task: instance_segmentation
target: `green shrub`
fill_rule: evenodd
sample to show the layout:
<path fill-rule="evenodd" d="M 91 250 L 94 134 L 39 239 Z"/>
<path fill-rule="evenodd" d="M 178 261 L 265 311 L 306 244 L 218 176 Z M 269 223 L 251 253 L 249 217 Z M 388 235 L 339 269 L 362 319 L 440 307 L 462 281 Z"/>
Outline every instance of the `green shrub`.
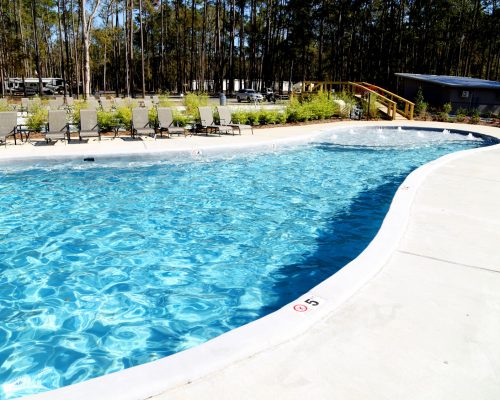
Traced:
<path fill-rule="evenodd" d="M 259 125 L 259 116 L 260 112 L 258 111 L 251 111 L 247 112 L 247 123 L 252 126 Z"/>
<path fill-rule="evenodd" d="M 309 108 L 306 104 L 310 101 L 308 100 L 301 102 L 297 99 L 293 99 L 290 104 L 287 108 L 288 122 L 302 122 L 307 121 L 311 119 L 310 110 L 310 106 Z"/>
<path fill-rule="evenodd" d="M 310 96 L 302 100 L 292 99 L 286 111 L 287 120 L 290 122 L 302 122 L 312 120 L 328 119 L 337 116 L 341 115 L 340 105 L 335 100 L 344 100 L 340 98 L 345 96 L 345 97 L 350 108 L 353 103 L 353 100 L 345 94 L 340 94 L 339 96 L 329 95 L 323 92 L 316 95 Z"/>
<path fill-rule="evenodd" d="M 213 113 L 213 119 L 215 124 L 220 124 L 220 116 L 217 110 L 214 112 Z"/>
<path fill-rule="evenodd" d="M 121 106 L 123 107 L 118 107 L 115 114 L 116 120 L 119 124 L 123 125 L 126 129 L 131 129 L 132 121 L 132 108 L 125 106 Z"/>
<path fill-rule="evenodd" d="M 478 110 L 474 110 L 474 111 L 470 119 L 470 123 L 473 124 L 478 124 L 480 121 L 480 115 Z"/>
<path fill-rule="evenodd" d="M 442 108 L 442 111 L 438 112 L 435 118 L 438 121 L 445 122 L 449 122 L 450 120 L 449 113 L 451 112 L 452 108 L 451 104 L 449 103 L 445 103 Z"/>
<path fill-rule="evenodd" d="M 449 122 L 449 117 L 448 113 L 447 113 L 443 111 L 437 113 L 434 119 L 441 122 Z"/>
<path fill-rule="evenodd" d="M 285 124 L 287 120 L 287 115 L 286 111 L 282 112 L 277 112 L 276 123 L 281 124 Z"/>
<path fill-rule="evenodd" d="M 79 125 L 80 121 L 80 110 L 83 109 L 88 109 L 89 106 L 87 102 L 83 101 L 77 101 L 79 102 L 75 102 L 69 116 L 70 123 L 72 123 L 76 125 Z"/>
<path fill-rule="evenodd" d="M 458 122 L 464 122 L 466 119 L 466 115 L 464 114 L 457 114 L 455 118 L 455 121 Z"/>
<path fill-rule="evenodd" d="M 311 99 L 309 103 L 311 119 L 329 119 L 335 116 L 340 116 L 340 105 L 334 100 L 340 100 L 332 94 L 328 95 L 328 93 L 321 93 Z"/>
<path fill-rule="evenodd" d="M 189 115 L 183 114 L 176 110 L 173 110 L 173 125 L 183 127 L 190 123 L 194 121 L 193 117 Z"/>
<path fill-rule="evenodd" d="M 27 127 L 31 130 L 39 132 L 43 130 L 46 126 L 48 122 L 48 109 L 40 105 L 34 105 L 31 114 L 29 114 L 26 123 Z"/>
<path fill-rule="evenodd" d="M 97 112 L 97 118 L 100 129 L 104 131 L 111 131 L 113 126 L 116 124 L 116 119 L 115 112 L 102 110 Z"/>
<path fill-rule="evenodd" d="M 159 123 L 158 118 L 157 108 L 156 107 L 152 107 L 148 112 L 148 116 L 150 124 L 154 127 L 158 127 Z"/>
<path fill-rule="evenodd" d="M 427 114 L 428 104 L 424 99 L 423 92 L 421 87 L 419 87 L 416 95 L 414 101 L 415 104 L 414 109 L 415 112 L 418 116 L 426 118 Z"/>
<path fill-rule="evenodd" d="M 10 111 L 14 110 L 14 109 L 13 105 L 9 104 L 7 100 L 5 99 L 0 99 L 0 111 Z"/>
<path fill-rule="evenodd" d="M 457 117 L 459 115 L 467 116 L 468 112 L 467 110 L 461 107 L 456 110 Z"/>
<path fill-rule="evenodd" d="M 199 114 L 198 107 L 203 106 L 207 106 L 209 99 L 207 94 L 201 94 L 187 93 L 183 99 L 183 103 L 186 108 L 187 114 L 192 115 L 197 119 L 199 119 Z"/>
<path fill-rule="evenodd" d="M 240 110 L 239 110 L 232 113 L 232 121 L 239 124 L 248 124 L 249 122 L 248 120 L 248 116 L 247 112 Z"/>
<path fill-rule="evenodd" d="M 262 126 L 263 125 L 275 124 L 277 120 L 278 116 L 278 112 L 273 110 L 261 110 L 259 114 L 259 122 Z"/>
<path fill-rule="evenodd" d="M 342 91 L 340 92 L 335 92 L 332 96 L 333 100 L 339 100 L 344 102 L 345 106 L 341 108 L 336 102 L 339 110 L 338 115 L 342 117 L 347 117 L 350 115 L 352 110 L 357 103 L 357 100 L 352 93 Z"/>

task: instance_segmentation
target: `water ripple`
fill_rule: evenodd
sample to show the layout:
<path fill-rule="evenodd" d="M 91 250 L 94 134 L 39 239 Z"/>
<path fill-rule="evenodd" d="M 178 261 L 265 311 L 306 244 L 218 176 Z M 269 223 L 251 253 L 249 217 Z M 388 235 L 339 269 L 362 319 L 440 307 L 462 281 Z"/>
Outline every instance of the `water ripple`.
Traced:
<path fill-rule="evenodd" d="M 66 385 L 154 360 L 193 346 L 276 310 L 335 272 L 362 251 L 378 229 L 396 187 L 413 168 L 449 152 L 483 145 L 472 137 L 434 132 L 402 132 L 395 130 L 380 134 L 362 130 L 328 133 L 314 144 L 238 154 L 181 154 L 170 160 L 140 159 L 89 163 L 69 162 L 5 167 L 0 176 L 0 399 L 10 399 Z"/>

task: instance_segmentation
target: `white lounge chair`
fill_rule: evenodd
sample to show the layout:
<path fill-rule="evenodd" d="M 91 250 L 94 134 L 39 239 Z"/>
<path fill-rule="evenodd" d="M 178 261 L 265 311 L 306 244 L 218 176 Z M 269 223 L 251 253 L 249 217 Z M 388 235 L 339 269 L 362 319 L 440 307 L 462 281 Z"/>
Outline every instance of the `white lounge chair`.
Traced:
<path fill-rule="evenodd" d="M 16 144 L 17 120 L 17 112 L 6 111 L 8 112 L 0 112 L 0 142 L 4 142 L 5 146 L 7 145 L 7 138 L 11 136 L 14 138 L 14 144 Z"/>
<path fill-rule="evenodd" d="M 207 135 L 210 133 L 218 133 L 219 135 L 222 133 L 233 133 L 233 128 L 229 126 L 223 125 L 216 125 L 214 122 L 213 112 L 211 107 L 198 107 L 200 115 L 200 127 L 205 131 Z"/>
<path fill-rule="evenodd" d="M 94 137 L 98 137 L 99 140 L 101 140 L 101 136 L 100 129 L 98 124 L 97 115 L 97 111 L 92 109 L 80 109 L 80 120 L 79 139 L 81 142 L 82 138 Z"/>
<path fill-rule="evenodd" d="M 172 134 L 179 134 L 177 135 L 185 134 L 185 129 L 182 127 L 174 126 L 173 112 L 171 108 L 161 108 L 161 107 L 157 109 L 158 119 L 159 124 L 158 128 L 161 137 L 163 132 L 167 132 L 168 136 Z"/>
<path fill-rule="evenodd" d="M 54 140 L 62 140 L 66 139 L 69 143 L 70 139 L 68 125 L 66 119 L 66 111 L 62 110 L 49 110 L 48 117 L 48 127 L 45 133 L 45 138 L 47 142 Z"/>
<path fill-rule="evenodd" d="M 232 115 L 230 109 L 226 106 L 218 106 L 217 108 L 219 115 L 221 125 L 227 125 L 237 129 L 240 135 L 242 130 L 249 130 L 253 133 L 253 127 L 250 125 L 242 124 L 233 122 L 232 119 Z"/>
<path fill-rule="evenodd" d="M 149 114 L 148 109 L 144 108 L 134 108 L 132 111 L 132 124 L 131 135 L 134 139 L 137 136 L 151 136 L 155 137 L 156 133 L 155 129 L 151 125 L 149 121 Z"/>

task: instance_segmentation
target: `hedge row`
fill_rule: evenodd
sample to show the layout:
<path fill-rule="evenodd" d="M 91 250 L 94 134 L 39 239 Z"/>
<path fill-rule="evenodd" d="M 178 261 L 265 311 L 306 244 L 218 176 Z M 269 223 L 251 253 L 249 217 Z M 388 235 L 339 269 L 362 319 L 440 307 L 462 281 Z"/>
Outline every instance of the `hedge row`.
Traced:
<path fill-rule="evenodd" d="M 283 124 L 289 122 L 302 122 L 348 116 L 356 100 L 350 95 L 345 93 L 337 93 L 330 95 L 321 93 L 303 100 L 293 99 L 284 110 L 238 110 L 232 113 L 233 122 L 252 125 L 262 125 Z M 104 130 L 111 130 L 113 126 L 119 124 L 130 130 L 132 118 L 132 108 L 139 106 L 133 101 L 111 111 L 100 110 L 97 114 L 100 127 Z M 186 111 L 182 113 L 174 110 L 174 123 L 179 126 L 184 126 L 193 121 L 199 120 L 198 107 L 208 105 L 208 96 L 204 95 L 187 94 L 184 99 Z M 28 116 L 27 123 L 30 129 L 39 130 L 47 123 L 47 110 L 43 105 L 38 107 Z M 79 124 L 80 110 L 88 107 L 85 102 L 76 102 L 71 111 L 69 117 L 70 123 Z M 157 124 L 157 111 L 153 107 L 149 112 L 149 118 L 153 126 Z M 160 106 L 166 107 L 173 106 L 167 99 L 160 98 Z M 219 117 L 214 108 L 216 123 Z"/>

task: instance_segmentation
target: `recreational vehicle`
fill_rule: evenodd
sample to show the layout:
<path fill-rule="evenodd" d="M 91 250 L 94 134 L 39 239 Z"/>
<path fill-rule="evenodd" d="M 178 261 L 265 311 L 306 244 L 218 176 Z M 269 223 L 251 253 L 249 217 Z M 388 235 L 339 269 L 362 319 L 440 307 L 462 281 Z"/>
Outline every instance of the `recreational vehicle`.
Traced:
<path fill-rule="evenodd" d="M 25 78 L 23 83 L 23 78 L 9 78 L 4 81 L 5 91 L 12 95 L 18 94 L 23 96 L 26 91 L 26 95 L 30 96 L 39 93 L 39 82 L 38 78 Z M 42 85 L 43 95 L 63 94 L 64 90 L 64 81 L 60 78 L 42 78 Z"/>

